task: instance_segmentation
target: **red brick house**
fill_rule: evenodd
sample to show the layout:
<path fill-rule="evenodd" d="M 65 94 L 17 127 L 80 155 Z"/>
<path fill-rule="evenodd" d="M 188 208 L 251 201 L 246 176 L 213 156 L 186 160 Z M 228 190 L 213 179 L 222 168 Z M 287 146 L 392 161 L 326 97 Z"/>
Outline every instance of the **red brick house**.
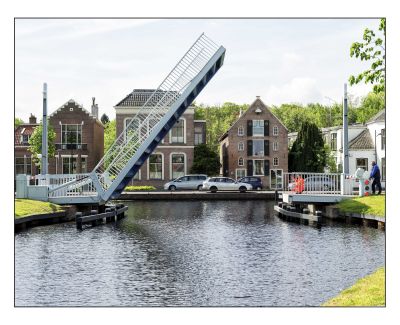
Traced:
<path fill-rule="evenodd" d="M 279 188 L 282 175 L 282 173 L 288 171 L 288 130 L 282 123 L 261 100 L 258 95 L 256 100 L 252 103 L 246 112 L 241 115 L 225 134 L 220 137 L 220 145 L 221 175 L 237 179 L 246 176 L 258 176 L 262 179 L 264 187 L 273 189 Z"/>
<path fill-rule="evenodd" d="M 136 175 L 131 183 L 133 185 L 151 185 L 160 188 L 168 181 L 189 173 L 193 163 L 194 150 L 194 146 L 198 144 L 205 143 L 205 121 L 198 121 L 194 120 L 194 106 L 190 106 L 184 113 L 176 124 L 158 146 Z M 116 136 L 118 137 L 123 132 L 134 116 L 146 102 L 154 91 L 154 89 L 135 89 L 114 106 L 116 113 Z"/>

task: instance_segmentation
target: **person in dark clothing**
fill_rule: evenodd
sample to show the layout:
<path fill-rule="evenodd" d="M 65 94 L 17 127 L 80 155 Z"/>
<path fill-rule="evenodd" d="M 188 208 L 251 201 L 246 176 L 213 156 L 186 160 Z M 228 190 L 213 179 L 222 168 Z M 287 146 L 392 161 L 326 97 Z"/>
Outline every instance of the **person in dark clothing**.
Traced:
<path fill-rule="evenodd" d="M 379 168 L 375 161 L 372 161 L 372 169 L 370 175 L 370 179 L 373 179 L 372 186 L 372 193 L 375 194 L 375 188 L 377 185 L 378 189 L 378 195 L 380 195 L 382 190 L 380 179 L 381 177 Z"/>

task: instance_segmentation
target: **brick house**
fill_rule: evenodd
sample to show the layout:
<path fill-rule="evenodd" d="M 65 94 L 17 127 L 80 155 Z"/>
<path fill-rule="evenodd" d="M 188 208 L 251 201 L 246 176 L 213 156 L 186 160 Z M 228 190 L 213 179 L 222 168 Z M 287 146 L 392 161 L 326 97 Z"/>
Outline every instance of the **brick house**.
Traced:
<path fill-rule="evenodd" d="M 166 182 L 189 173 L 193 163 L 194 151 L 194 145 L 205 143 L 206 122 L 201 120 L 194 120 L 194 106 L 190 106 L 186 110 L 177 123 L 170 131 L 150 156 L 136 175 L 131 183 L 133 185 L 151 185 L 161 189 Z M 116 136 L 118 137 L 123 132 L 134 116 L 146 102 L 154 91 L 153 89 L 134 89 L 131 93 L 114 106 L 116 113 Z"/>
<path fill-rule="evenodd" d="M 29 118 L 29 123 L 25 123 L 21 125 L 14 129 L 14 152 L 15 160 L 14 179 L 17 174 L 36 175 L 38 172 L 37 168 L 33 162 L 32 157 L 32 153 L 28 150 L 29 146 L 29 140 L 34 131 L 35 127 L 39 125 L 35 116 L 31 114 Z"/>
<path fill-rule="evenodd" d="M 274 189 L 280 187 L 282 174 L 288 171 L 288 130 L 282 123 L 261 100 L 258 95 L 256 100 L 251 104 L 247 111 L 240 116 L 227 132 L 222 135 L 219 140 L 220 144 L 221 175 L 238 179 L 244 176 L 259 176 L 262 180 L 264 187 Z"/>
<path fill-rule="evenodd" d="M 55 144 L 56 150 L 55 157 L 48 159 L 48 168 L 49 174 L 67 174 L 84 173 L 89 172 L 93 169 L 104 154 L 104 125 L 97 119 L 98 107 L 93 98 L 92 113 L 90 113 L 80 105 L 71 99 L 59 108 L 49 116 L 49 123 L 56 133 Z M 39 167 L 34 164 L 32 160 L 32 153 L 28 151 L 29 145 L 29 138 L 38 124 L 35 117 L 32 114 L 29 120 L 29 124 L 23 124 L 15 129 L 15 175 L 19 174 L 36 175 L 40 173 Z"/>

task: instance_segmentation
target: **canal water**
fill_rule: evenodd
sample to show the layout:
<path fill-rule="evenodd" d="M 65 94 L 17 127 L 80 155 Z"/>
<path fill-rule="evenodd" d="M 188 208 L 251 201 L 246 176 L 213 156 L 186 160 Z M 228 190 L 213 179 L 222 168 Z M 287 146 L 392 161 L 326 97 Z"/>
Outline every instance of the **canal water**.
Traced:
<path fill-rule="evenodd" d="M 340 224 L 327 225 L 320 228 L 282 221 L 273 213 L 273 202 L 253 201 L 139 201 L 127 203 L 129 207 L 128 216 L 117 223 L 85 228 L 82 232 L 77 230 L 74 223 L 68 223 L 34 228 L 15 234 L 15 306 L 317 306 L 351 285 L 358 279 L 374 271 L 385 263 L 385 232 L 374 228 Z"/>

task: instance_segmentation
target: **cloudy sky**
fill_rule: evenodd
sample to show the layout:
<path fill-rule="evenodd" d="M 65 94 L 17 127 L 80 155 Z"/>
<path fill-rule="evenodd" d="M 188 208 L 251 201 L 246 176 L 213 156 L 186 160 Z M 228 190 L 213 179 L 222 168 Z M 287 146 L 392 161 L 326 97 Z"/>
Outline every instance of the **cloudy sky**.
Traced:
<path fill-rule="evenodd" d="M 378 19 L 167 19 L 163 20 L 127 19 L 114 20 L 89 19 L 17 19 L 15 25 L 15 115 L 27 121 L 30 112 L 40 117 L 41 113 L 43 81 L 48 83 L 49 111 L 54 111 L 72 97 L 90 111 L 91 98 L 95 96 L 101 112 L 115 118 L 113 106 L 135 88 L 156 88 L 199 35 L 203 32 L 217 43 L 223 45 L 227 49 L 224 66 L 196 99 L 196 103 L 221 104 L 227 101 L 239 103 L 251 103 L 258 94 L 269 106 L 293 102 L 301 103 L 318 102 L 325 104 L 341 102 L 344 84 L 350 75 L 360 72 L 369 65 L 349 57 L 349 49 L 352 42 L 361 40 L 363 31 L 367 27 L 377 30 Z M 348 89 L 353 96 L 364 96 L 372 88 L 365 84 Z"/>

